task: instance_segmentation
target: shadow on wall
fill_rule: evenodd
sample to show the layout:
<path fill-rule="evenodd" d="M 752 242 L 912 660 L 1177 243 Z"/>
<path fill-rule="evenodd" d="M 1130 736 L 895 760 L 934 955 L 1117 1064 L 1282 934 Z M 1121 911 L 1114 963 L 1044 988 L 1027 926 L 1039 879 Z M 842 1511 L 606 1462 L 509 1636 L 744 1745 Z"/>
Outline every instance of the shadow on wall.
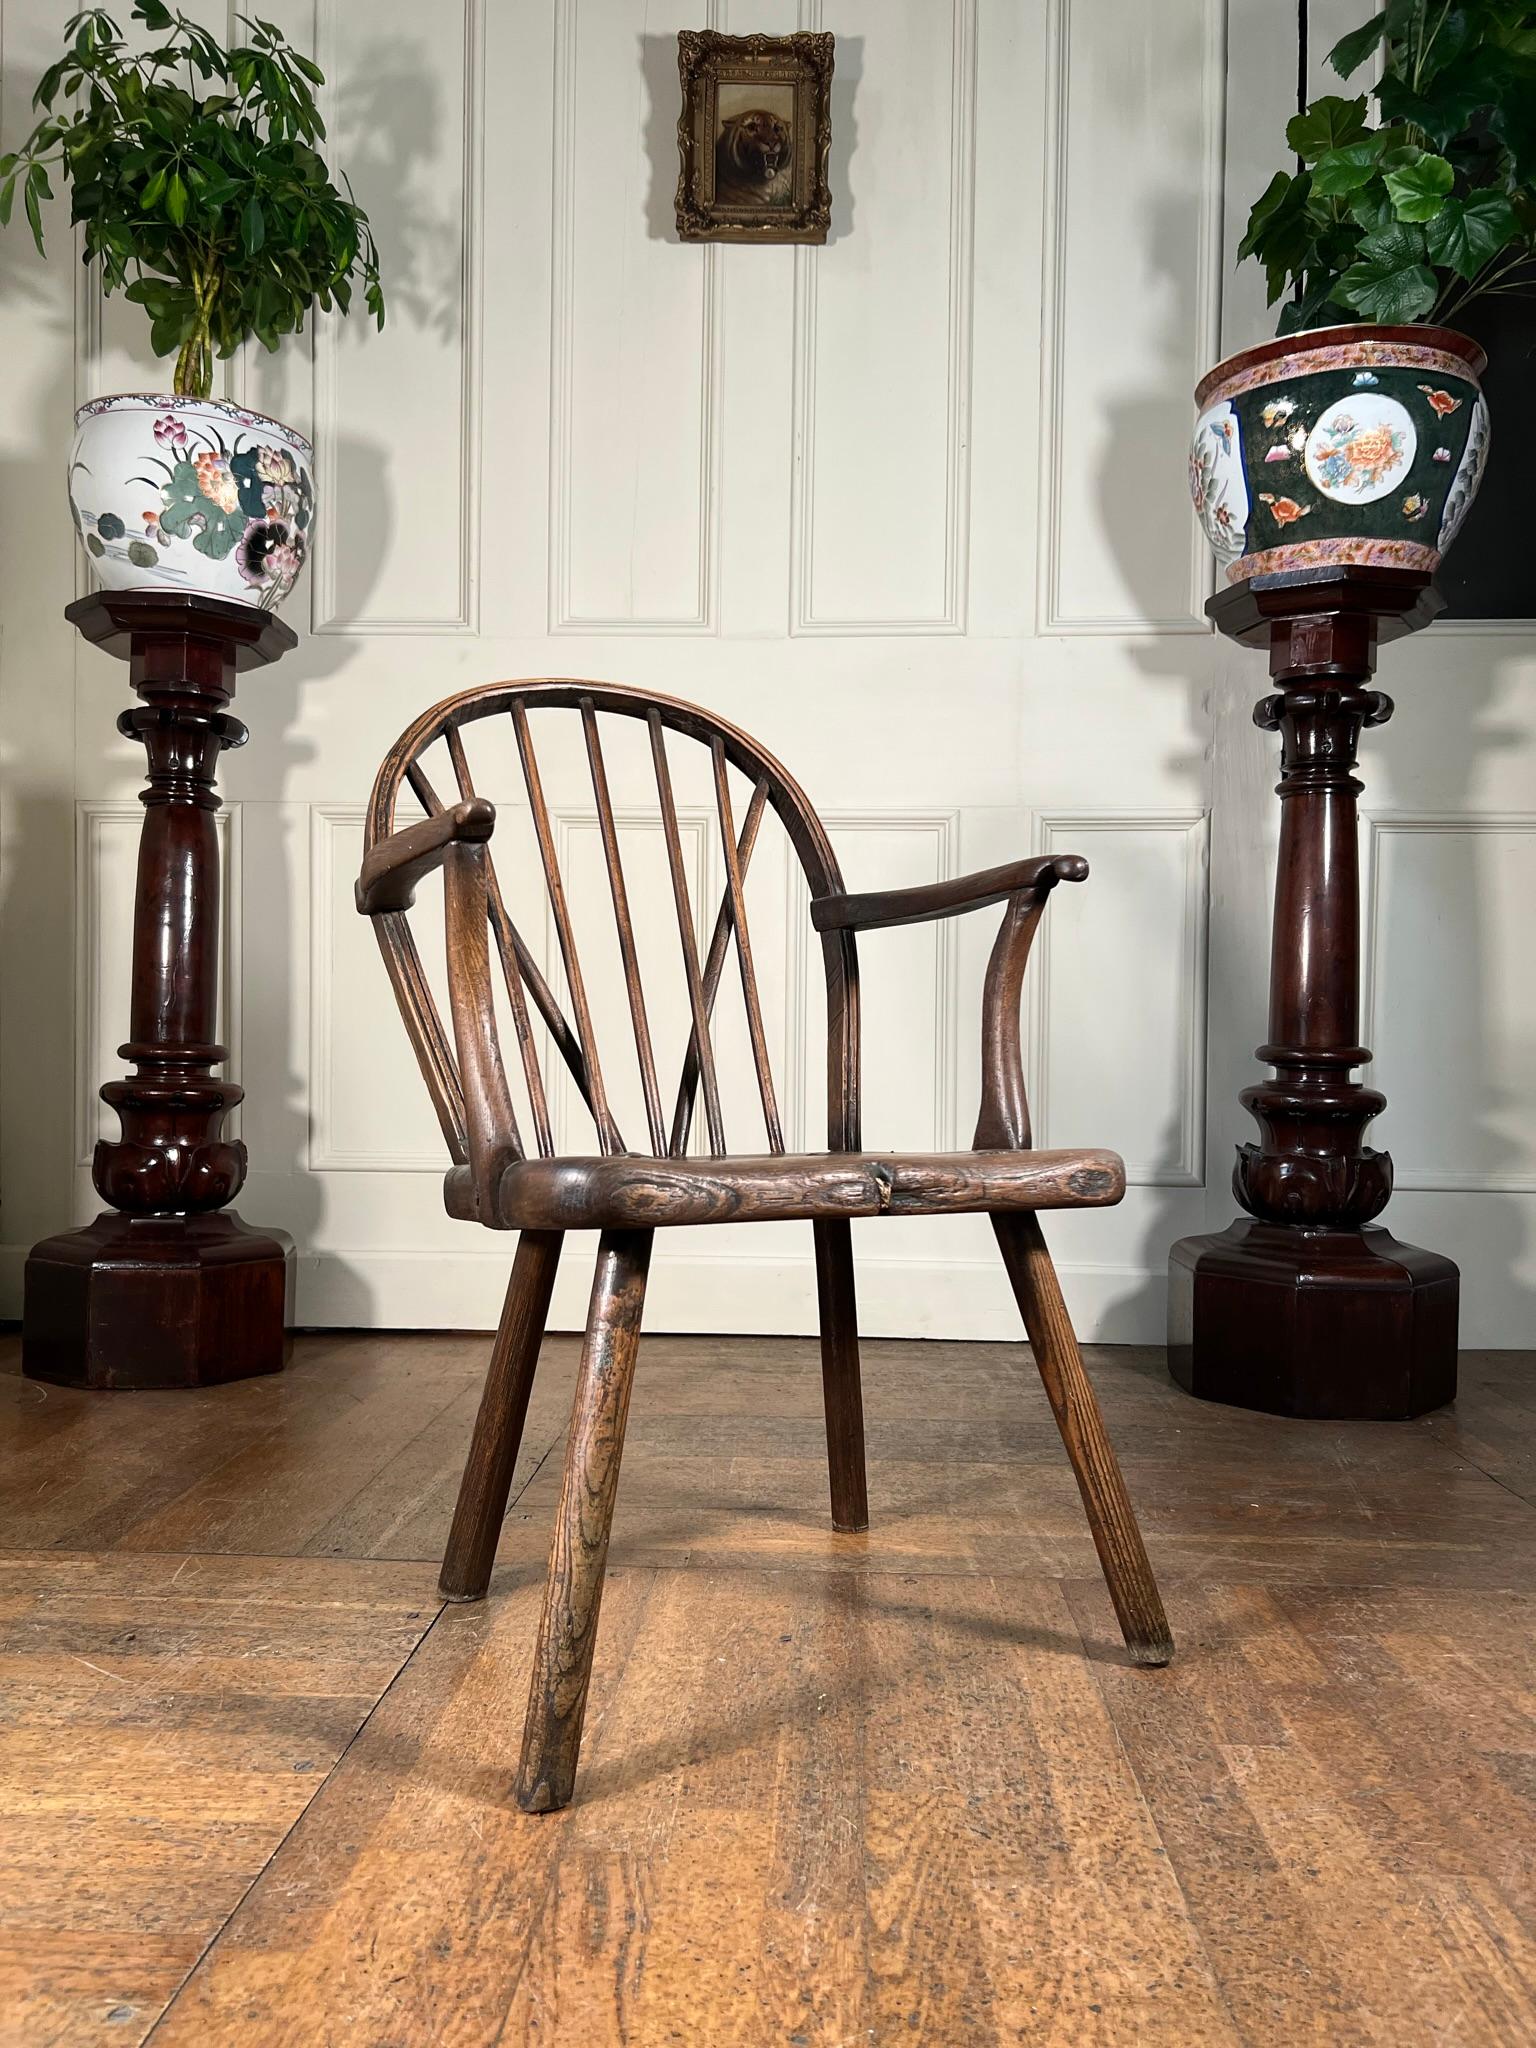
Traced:
<path fill-rule="evenodd" d="M 646 97 L 644 152 L 649 174 L 643 207 L 648 239 L 677 242 L 675 200 L 679 171 L 677 128 L 682 106 L 676 35 L 646 34 L 638 38 L 641 77 Z M 828 166 L 833 215 L 827 244 L 834 244 L 853 234 L 855 206 L 852 165 L 858 138 L 854 109 L 857 87 L 862 76 L 864 37 L 838 35 L 831 98 L 832 141 Z"/>
<path fill-rule="evenodd" d="M 1144 357 L 1144 370 L 1135 387 L 1109 404 L 1097 485 L 1097 516 L 1138 615 L 1156 619 L 1168 609 L 1163 566 L 1149 560 L 1146 539 L 1149 520 L 1174 525 L 1181 533 L 1193 524 L 1184 478 L 1192 377 L 1187 338 L 1195 323 L 1189 260 L 1190 212 L 1187 195 L 1170 193 L 1148 199 L 1146 217 L 1148 272 L 1164 314 L 1156 350 Z M 1124 645 L 1151 685 L 1182 692 L 1187 743 L 1161 765 L 1173 776 L 1199 783 L 1205 779 L 1211 727 L 1208 644 L 1200 634 L 1128 632 Z M 1148 1275 L 1132 1292 L 1112 1303 L 1106 1315 L 1111 1336 L 1162 1326 L 1167 1251 L 1175 1239 L 1205 1225 L 1192 1200 L 1193 1190 L 1170 1186 L 1155 1189 L 1141 1257 Z M 1179 1148 L 1180 1115 L 1174 1107 L 1161 1156 L 1176 1157 Z M 1157 479 L 1155 503 L 1127 488 L 1128 478 Z M 1262 1037 L 1263 992 L 1255 991 L 1255 1045 Z"/>
<path fill-rule="evenodd" d="M 3 1128 L 4 1239 L 12 1257 L 44 1235 L 73 1223 L 75 1163 L 79 1150 L 74 1012 L 82 994 L 75 986 L 75 645 L 61 610 L 75 595 L 79 559 L 64 485 L 75 401 L 72 287 L 65 208 L 55 202 L 44 217 L 53 257 L 45 268 L 19 219 L 0 241 L 0 294 L 30 322 L 48 347 L 48 382 L 28 384 L 26 417 L 13 413 L 0 464 L 0 501 L 13 510 L 0 571 L 4 613 L 0 686 L 5 698 L 0 777 L 5 856 L 0 862 L 0 955 L 8 965 L 0 990 L 0 1045 L 8 1065 Z M 8 111 L 22 99 L 20 79 L 9 80 Z M 4 1275 L 20 1303 L 20 1270 Z M 21 507 L 27 507 L 26 532 L 19 532 Z"/>
<path fill-rule="evenodd" d="M 359 49 L 347 66 L 346 90 L 330 126 L 335 160 L 345 165 L 378 238 L 389 320 L 382 336 L 359 305 L 345 322 L 326 315 L 317 412 L 324 406 L 327 367 L 338 385 L 354 352 L 387 350 L 401 333 L 430 338 L 448 350 L 459 346 L 467 316 L 463 219 L 431 192 L 445 146 L 443 93 L 418 41 L 390 35 Z M 296 649 L 260 680 L 261 704 L 248 707 L 252 781 L 282 798 L 316 754 L 314 743 L 298 738 L 304 694 L 311 686 L 334 686 L 349 666 L 367 660 L 368 644 L 351 625 L 388 609 L 387 586 L 405 522 L 422 515 L 381 418 L 378 433 L 346 431 L 317 436 L 318 486 L 323 499 L 316 557 L 287 617 L 302 635 Z M 274 1070 L 250 1081 L 254 1189 L 248 1200 L 254 1217 L 269 1187 L 283 1210 L 280 1220 L 299 1246 L 301 1285 L 306 1254 L 322 1230 L 326 1201 L 323 1179 L 309 1172 L 312 1114 L 309 1046 L 292 1043 L 294 1017 L 308 1019 L 308 1004 L 291 984 L 304 956 L 291 935 L 308 918 L 318 877 L 311 875 L 308 844 L 274 848 L 270 871 L 261 873 L 262 927 L 270 942 L 259 972 L 247 946 L 244 1031 L 246 1045 L 266 1048 Z M 347 1275 L 346 1320 L 367 1326 L 376 1320 L 370 1281 L 355 1269 Z M 362 802 L 368 792 L 351 778 L 372 775 L 373 761 L 360 769 L 354 754 L 340 764 L 347 780 L 333 791 L 340 800 Z M 295 806 L 288 829 L 307 835 L 309 810 Z M 299 901 L 295 878 L 309 875 L 310 901 Z M 276 1072 L 277 1047 L 288 1048 L 287 1066 Z M 350 889 L 334 915 L 351 915 Z"/>

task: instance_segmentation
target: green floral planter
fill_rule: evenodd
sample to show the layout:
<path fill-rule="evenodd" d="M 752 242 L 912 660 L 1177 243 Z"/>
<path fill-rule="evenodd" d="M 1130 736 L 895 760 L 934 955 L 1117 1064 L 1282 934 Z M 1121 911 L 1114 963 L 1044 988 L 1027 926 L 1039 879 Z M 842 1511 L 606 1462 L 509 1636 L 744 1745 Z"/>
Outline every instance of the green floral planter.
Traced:
<path fill-rule="evenodd" d="M 1190 488 L 1197 515 L 1229 583 L 1284 570 L 1350 564 L 1436 570 L 1476 495 L 1489 449 L 1489 419 L 1478 380 L 1487 360 L 1478 344 L 1445 328 L 1360 326 L 1318 329 L 1257 345 L 1225 360 L 1200 381 L 1190 461 Z"/>
<path fill-rule="evenodd" d="M 308 440 L 274 419 L 222 401 L 149 394 L 128 394 L 97 399 L 79 408 L 68 482 L 74 523 L 100 583 L 108 589 L 158 588 L 195 592 L 273 609 L 289 594 L 307 558 L 314 513 L 313 452 Z"/>

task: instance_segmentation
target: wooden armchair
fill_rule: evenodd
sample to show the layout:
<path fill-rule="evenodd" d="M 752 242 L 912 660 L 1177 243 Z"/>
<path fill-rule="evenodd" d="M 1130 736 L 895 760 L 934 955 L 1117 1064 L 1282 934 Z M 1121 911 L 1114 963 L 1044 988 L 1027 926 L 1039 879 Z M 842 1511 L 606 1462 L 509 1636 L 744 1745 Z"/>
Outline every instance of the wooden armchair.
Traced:
<path fill-rule="evenodd" d="M 356 903 L 373 926 L 452 1160 L 444 1199 L 452 1216 L 521 1234 L 443 1565 L 441 1589 L 450 1600 L 478 1600 L 487 1589 L 565 1230 L 592 1227 L 601 1233 L 520 1763 L 516 1794 L 526 1811 L 558 1809 L 572 1796 L 653 1233 L 659 1226 L 759 1219 L 810 1219 L 814 1235 L 833 1527 L 846 1532 L 868 1527 L 851 1218 L 987 1211 L 1080 1489 L 1109 1590 L 1133 1661 L 1163 1665 L 1173 1651 L 1164 1611 L 1036 1217 L 1040 1209 L 1114 1204 L 1124 1193 L 1123 1163 L 1110 1151 L 1031 1151 L 1018 1018 L 1026 955 L 1052 887 L 1087 876 L 1079 857 L 1028 859 L 927 888 L 847 895 L 831 844 L 809 800 L 782 767 L 745 734 L 700 708 L 608 684 L 545 680 L 489 685 L 453 697 L 418 718 L 387 756 L 372 792 Z M 857 932 L 945 917 L 1000 902 L 1006 906 L 986 977 L 982 1024 L 982 1098 L 973 1151 L 951 1155 L 861 1152 Z M 747 921 L 744 880 L 767 811 L 776 814 L 811 887 L 810 921 L 821 938 L 827 994 L 828 1150 L 801 1155 L 786 1151 Z M 646 1149 L 630 1149 L 611 1108 L 529 715 L 571 711 L 580 719 L 644 1105 Z M 599 726 L 605 715 L 645 723 L 691 1018 L 679 1087 L 666 1118 Z M 496 812 L 474 791 L 464 741 L 469 727 L 509 715 L 542 869 L 539 899 L 558 939 L 569 1019 L 510 914 L 489 850 Z M 668 754 L 669 734 L 706 748 L 727 881 L 708 945 L 700 954 Z M 728 1152 L 711 1026 L 728 952 L 735 951 L 767 1150 Z M 407 916 L 419 882 L 438 867 L 444 872 L 450 1036 L 436 1007 Z M 595 1153 L 556 1157 L 540 1039 L 566 1062 L 596 1129 Z M 524 1144 L 499 1043 L 491 947 L 500 962 L 534 1146 Z M 444 804 L 422 763 L 441 745 L 458 799 Z M 709 1156 L 686 1150 L 701 1088 Z M 397 826 L 401 785 L 408 785 L 427 816 Z M 750 792 L 738 825 L 730 789 L 733 769 Z"/>

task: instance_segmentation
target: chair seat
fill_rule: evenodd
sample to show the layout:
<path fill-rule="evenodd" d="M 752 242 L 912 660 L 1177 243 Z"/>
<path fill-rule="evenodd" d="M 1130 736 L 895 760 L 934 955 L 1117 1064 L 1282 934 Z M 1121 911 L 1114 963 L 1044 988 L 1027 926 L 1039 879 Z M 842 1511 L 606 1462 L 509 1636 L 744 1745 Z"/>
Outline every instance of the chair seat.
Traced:
<path fill-rule="evenodd" d="M 1118 1154 L 1100 1150 L 1007 1151 L 888 1155 L 814 1153 L 672 1159 L 640 1154 L 520 1160 L 506 1166 L 497 1187 L 496 1214 L 480 1220 L 507 1229 L 647 1228 L 743 1221 L 1049 1209 L 1112 1205 L 1125 1194 L 1125 1170 Z M 450 1214 L 473 1221 L 477 1215 L 468 1168 L 456 1168 L 447 1175 L 445 1194 Z"/>

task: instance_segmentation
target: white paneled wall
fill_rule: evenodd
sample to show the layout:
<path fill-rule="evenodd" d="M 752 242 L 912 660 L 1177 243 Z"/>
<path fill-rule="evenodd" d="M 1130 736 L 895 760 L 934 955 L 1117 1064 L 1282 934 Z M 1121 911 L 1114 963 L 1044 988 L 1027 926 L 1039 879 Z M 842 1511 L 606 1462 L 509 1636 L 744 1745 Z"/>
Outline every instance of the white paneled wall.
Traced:
<path fill-rule="evenodd" d="M 392 310 L 382 339 L 359 320 L 229 368 L 230 390 L 315 432 L 322 490 L 315 560 L 290 613 L 301 647 L 239 690 L 252 744 L 225 761 L 227 1034 L 253 1166 L 241 1211 L 291 1230 L 301 1247 L 300 1316 L 314 1322 L 483 1326 L 494 1318 L 510 1247 L 442 1215 L 440 1137 L 352 896 L 368 785 L 385 747 L 426 703 L 478 681 L 555 672 L 627 681 L 699 699 L 762 736 L 822 807 L 851 887 L 927 882 L 1042 849 L 1086 853 L 1093 879 L 1055 897 L 1025 1007 L 1038 1140 L 1117 1145 L 1132 1170 L 1124 1206 L 1054 1226 L 1068 1294 L 1090 1334 L 1156 1341 L 1170 1239 L 1227 1220 L 1229 1155 L 1263 1017 L 1273 745 L 1246 722 L 1262 665 L 1213 641 L 1200 614 L 1209 574 L 1182 489 L 1190 386 L 1216 354 L 1264 331 L 1251 281 L 1226 284 L 1241 202 L 1270 172 L 1287 89 L 1279 14 L 1253 0 L 771 0 L 709 0 L 677 17 L 639 0 L 442 1 L 282 0 L 278 16 L 326 67 L 332 138 L 380 232 Z M 0 813 L 0 1311 L 16 1313 L 25 1245 L 95 1206 L 86 1165 L 127 1018 L 127 944 L 141 758 L 113 733 L 124 671 L 75 643 L 59 612 L 82 584 L 60 478 L 78 397 L 161 383 L 132 312 L 76 288 L 61 208 L 47 267 L 12 233 L 0 248 L 3 809 Z M 1400 719 L 1369 742 L 1369 1009 L 1403 1187 L 1398 1227 L 1463 1259 L 1473 1341 L 1527 1341 L 1536 1149 L 1526 912 L 1534 884 L 1532 643 L 1519 633 L 1440 631 L 1390 654 Z M 672 236 L 677 28 L 734 30 L 836 32 L 832 236 L 823 250 L 681 247 Z M 994 913 L 864 942 L 866 1129 L 872 1143 L 964 1146 L 976 1111 L 978 999 Z M 1013 1337 L 1017 1325 L 981 1219 L 863 1226 L 863 1318 L 873 1331 Z M 811 1328 L 809 1232 L 788 1226 L 675 1234 L 657 1265 L 648 1317 L 658 1328 Z M 758 964 L 790 1142 L 817 1144 L 824 1121 L 822 977 L 798 871 L 764 839 L 750 880 Z M 643 948 L 676 947 L 643 760 L 610 761 Z M 16 0 L 2 26 L 7 138 L 74 0 Z M 584 764 L 554 749 L 545 774 L 573 895 L 602 870 Z M 713 905 L 722 861 L 709 791 L 679 788 L 696 896 Z M 504 874 L 528 859 L 527 823 L 506 746 L 490 777 Z M 594 925 L 591 991 L 624 1037 L 616 956 Z M 751 1068 L 738 1030 L 721 1052 L 727 1110 L 752 1113 Z M 684 1031 L 676 972 L 652 997 L 659 1041 Z M 581 1319 L 584 1260 L 569 1258 L 556 1314 Z M 644 1125 L 632 1074 L 611 1078 L 621 1123 Z M 556 1128 L 581 1144 L 579 1103 L 555 1090 Z M 430 964 L 441 943 L 426 891 L 421 939 Z"/>

